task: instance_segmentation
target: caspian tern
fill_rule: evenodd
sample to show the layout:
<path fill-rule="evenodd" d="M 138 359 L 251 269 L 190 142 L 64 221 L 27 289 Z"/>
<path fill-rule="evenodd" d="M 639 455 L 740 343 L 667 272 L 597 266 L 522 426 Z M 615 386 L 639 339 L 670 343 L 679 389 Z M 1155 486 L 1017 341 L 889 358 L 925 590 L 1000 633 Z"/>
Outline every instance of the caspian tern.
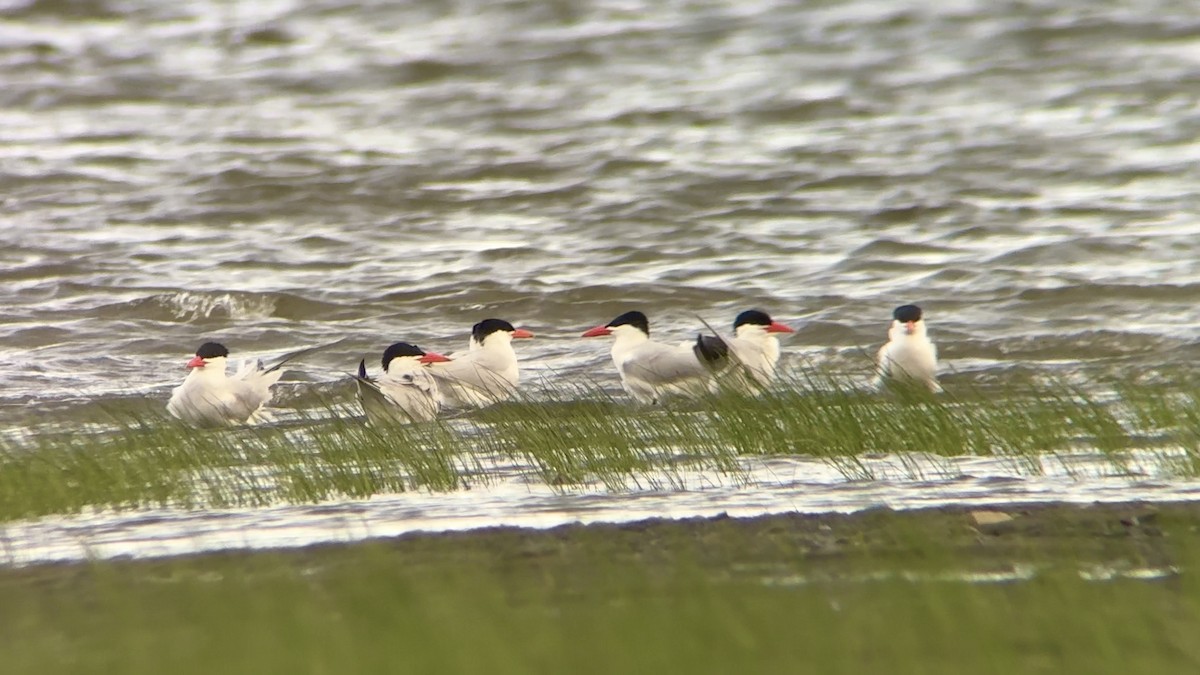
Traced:
<path fill-rule="evenodd" d="M 888 380 L 905 381 L 925 386 L 931 393 L 939 393 L 943 389 L 937 381 L 937 347 L 929 340 L 921 308 L 915 305 L 905 305 L 895 308 L 889 331 L 889 341 L 881 347 L 877 356 L 878 374 L 874 384 L 877 389 L 884 388 Z"/>
<path fill-rule="evenodd" d="M 713 368 L 728 359 L 728 349 L 724 341 L 714 336 L 699 336 L 695 342 L 672 346 L 650 340 L 648 320 L 641 311 L 631 311 L 618 316 L 607 324 L 595 327 L 583 333 L 582 337 L 614 336 L 611 354 L 625 390 L 639 403 L 656 403 L 665 395 L 697 396 L 714 389 Z"/>
<path fill-rule="evenodd" d="M 440 408 L 442 400 L 436 379 L 428 372 L 427 364 L 450 361 L 446 357 L 436 353 L 424 351 L 415 345 L 399 342 L 389 346 L 383 354 L 381 362 L 384 373 L 376 379 L 367 375 L 365 360 L 360 362 L 356 382 L 358 386 L 359 399 L 369 420 L 374 421 L 424 422 L 435 419 Z"/>
<path fill-rule="evenodd" d="M 199 347 L 194 356 L 186 365 L 190 371 L 182 384 L 174 389 L 167 406 L 168 412 L 175 417 L 195 426 L 228 426 L 252 421 L 271 397 L 270 387 L 281 378 L 283 362 L 265 369 L 260 361 L 244 361 L 232 378 L 226 375 L 228 348 L 216 342 L 206 342 Z"/>
<path fill-rule="evenodd" d="M 740 313 L 736 318 L 733 325 L 735 336 L 726 341 L 740 366 L 744 368 L 750 382 L 759 386 L 766 386 L 773 381 L 781 352 L 777 333 L 793 333 L 795 329 L 775 321 L 765 312 L 758 310 L 748 310 Z"/>
<path fill-rule="evenodd" d="M 454 354 L 446 361 L 431 364 L 429 372 L 437 379 L 446 404 L 450 407 L 483 407 L 511 397 L 515 393 L 519 380 L 519 369 L 517 356 L 510 342 L 515 338 L 532 338 L 534 334 L 524 329 L 516 328 L 509 322 L 498 319 L 486 319 L 473 326 L 469 351 L 461 354 Z"/>

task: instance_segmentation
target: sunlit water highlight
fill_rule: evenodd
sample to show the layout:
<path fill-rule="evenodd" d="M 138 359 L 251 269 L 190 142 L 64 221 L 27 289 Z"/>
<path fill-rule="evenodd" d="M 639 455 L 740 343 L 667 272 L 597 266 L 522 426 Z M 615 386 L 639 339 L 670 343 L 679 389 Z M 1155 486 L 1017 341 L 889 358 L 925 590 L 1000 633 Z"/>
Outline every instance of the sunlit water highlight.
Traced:
<path fill-rule="evenodd" d="M 710 517 L 720 514 L 745 517 L 776 513 L 850 512 L 882 506 L 898 509 L 935 507 L 949 504 L 986 506 L 1022 503 L 1061 502 L 1185 501 L 1200 498 L 1200 482 L 1156 476 L 1159 456 L 1135 452 L 1129 471 L 1115 472 L 1111 461 L 1100 455 L 1078 454 L 1041 460 L 1041 474 L 1033 475 L 1014 461 L 990 458 L 866 458 L 861 463 L 876 476 L 871 480 L 851 480 L 826 462 L 799 458 L 743 459 L 740 473 L 726 477 L 676 468 L 669 481 L 682 482 L 682 489 L 638 488 L 615 494 L 598 485 L 556 489 L 528 478 L 529 467 L 497 463 L 489 468 L 490 482 L 452 494 L 420 491 L 379 495 L 365 501 L 246 509 L 187 510 L 166 508 L 93 513 L 12 523 L 0 527 L 0 543 L 7 564 L 25 564 L 39 561 L 177 555 L 217 549 L 291 547 L 327 542 L 343 542 L 422 531 L 439 532 L 498 526 L 546 528 L 568 523 L 623 522 L 654 518 Z"/>

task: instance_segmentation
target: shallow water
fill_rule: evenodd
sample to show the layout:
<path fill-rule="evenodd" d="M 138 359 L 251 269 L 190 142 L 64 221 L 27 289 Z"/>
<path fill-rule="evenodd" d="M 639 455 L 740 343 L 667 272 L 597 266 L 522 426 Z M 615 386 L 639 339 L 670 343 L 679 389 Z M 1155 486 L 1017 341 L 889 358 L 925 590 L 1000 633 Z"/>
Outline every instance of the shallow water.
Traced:
<path fill-rule="evenodd" d="M 45 406 L 122 394 L 162 397 L 183 372 L 182 359 L 207 337 L 225 340 L 237 354 L 265 356 L 345 337 L 349 341 L 292 373 L 293 381 L 327 381 L 342 375 L 361 357 L 403 337 L 445 352 L 462 347 L 469 325 L 493 314 L 530 327 L 541 337 L 520 346 L 530 368 L 609 376 L 603 345 L 577 340 L 578 332 L 629 308 L 645 308 L 657 332 L 686 335 L 700 328 L 696 314 L 719 326 L 741 309 L 758 305 L 800 329 L 789 348 L 852 363 L 881 338 L 893 305 L 923 303 L 945 357 L 977 371 L 1019 363 L 1161 365 L 1191 361 L 1200 225 L 1195 221 L 1200 27 L 1189 3 L 814 2 L 542 3 L 244 3 L 6 2 L 0 10 L 0 244 L 0 398 L 7 419 Z"/>
<path fill-rule="evenodd" d="M 215 549 L 292 547 L 316 543 L 350 541 L 421 531 L 442 532 L 500 525 L 542 528 L 577 522 L 623 522 L 654 518 L 708 517 L 725 514 L 736 517 L 786 512 L 850 512 L 882 506 L 898 509 L 924 508 L 955 504 L 986 506 L 1019 503 L 1062 502 L 1187 501 L 1200 499 L 1200 482 L 1161 475 L 1159 454 L 1137 453 L 1127 469 L 1118 472 L 1102 454 L 1079 454 L 1044 459 L 1037 474 L 1011 460 L 988 458 L 899 458 L 883 456 L 861 460 L 874 476 L 872 480 L 853 480 L 821 460 L 793 457 L 742 460 L 742 474 L 724 475 L 682 469 L 655 484 L 654 478 L 626 492 L 612 493 L 599 484 L 556 489 L 528 477 L 532 469 L 498 460 L 487 466 L 490 482 L 454 493 L 411 492 L 379 495 L 363 501 L 247 509 L 105 511 L 0 525 L 0 562 L 11 564 L 124 556 L 143 557 L 186 554 Z M 680 489 L 663 487 L 673 481 L 682 481 Z"/>
<path fill-rule="evenodd" d="M 277 395 L 279 405 L 302 405 L 313 387 L 332 392 L 359 360 L 402 338 L 442 352 L 463 348 L 470 324 L 488 316 L 504 317 L 539 334 L 519 346 L 529 377 L 591 378 L 616 386 L 604 343 L 577 339 L 580 331 L 633 307 L 649 313 L 656 333 L 679 339 L 755 305 L 798 328 L 785 349 L 827 369 L 862 369 L 896 304 L 921 303 L 954 382 L 1002 380 L 1017 365 L 1097 375 L 1112 371 L 1187 374 L 1194 359 L 1200 228 L 1197 211 L 1200 21 L 1182 0 L 1077 2 L 688 0 L 667 2 L 292 2 L 2 0 L 0 18 L 0 424 L 58 420 L 68 427 L 79 406 L 129 397 L 163 402 L 198 343 L 219 338 L 238 355 L 265 357 L 345 338 L 291 370 Z"/>

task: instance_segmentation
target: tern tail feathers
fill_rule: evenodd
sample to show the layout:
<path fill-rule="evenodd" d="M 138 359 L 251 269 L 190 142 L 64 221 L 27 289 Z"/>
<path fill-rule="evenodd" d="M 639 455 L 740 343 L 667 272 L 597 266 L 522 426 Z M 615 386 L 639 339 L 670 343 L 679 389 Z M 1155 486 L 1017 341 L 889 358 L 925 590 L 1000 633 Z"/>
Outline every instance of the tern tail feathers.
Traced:
<path fill-rule="evenodd" d="M 332 342 L 302 349 L 291 352 L 284 355 L 270 366 L 265 368 L 266 372 L 276 371 L 289 362 L 338 345 L 346 341 L 347 338 L 342 338 Z"/>
<path fill-rule="evenodd" d="M 729 358 L 729 348 L 727 344 L 721 337 L 714 335 L 702 335 L 697 336 L 696 342 L 693 349 L 698 359 L 703 363 L 711 367 L 718 366 Z"/>
<path fill-rule="evenodd" d="M 702 317 L 696 316 L 699 321 L 710 331 L 711 335 L 698 334 L 694 350 L 697 357 L 701 362 L 711 367 L 717 367 L 722 365 L 730 358 L 730 350 L 729 346 L 716 330 L 706 321 Z"/>

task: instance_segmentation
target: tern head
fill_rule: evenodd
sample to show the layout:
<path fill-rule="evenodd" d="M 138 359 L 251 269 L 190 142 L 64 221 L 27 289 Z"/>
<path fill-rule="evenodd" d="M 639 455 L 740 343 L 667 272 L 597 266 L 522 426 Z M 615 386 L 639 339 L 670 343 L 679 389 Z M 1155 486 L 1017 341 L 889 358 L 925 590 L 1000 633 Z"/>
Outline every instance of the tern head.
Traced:
<path fill-rule="evenodd" d="M 535 337 L 530 331 L 515 327 L 507 321 L 492 318 L 481 321 L 473 326 L 471 339 L 480 346 L 486 346 L 489 340 L 494 342 L 498 339 L 508 343 L 515 338 L 530 338 Z"/>
<path fill-rule="evenodd" d="M 751 309 L 740 313 L 736 318 L 733 325 L 735 334 L 739 337 L 746 337 L 752 334 L 789 333 L 796 332 L 790 326 L 774 321 L 766 312 Z"/>
<path fill-rule="evenodd" d="M 201 368 L 215 364 L 224 366 L 225 360 L 229 355 L 229 351 L 224 345 L 214 342 L 206 342 L 198 348 L 193 358 L 187 362 L 186 367 L 190 369 Z"/>
<path fill-rule="evenodd" d="M 388 372 L 390 366 L 396 363 L 402 363 L 406 366 L 414 367 L 418 365 L 451 360 L 446 357 L 436 353 L 424 351 L 416 345 L 404 342 L 399 342 L 391 345 L 384 351 L 381 363 L 384 371 Z"/>
<path fill-rule="evenodd" d="M 649 327 L 647 317 L 641 311 L 630 311 L 620 315 L 605 325 L 595 327 L 583 333 L 582 337 L 592 337 L 612 335 L 621 335 L 629 333 L 639 333 L 647 338 L 649 334 Z"/>
<path fill-rule="evenodd" d="M 904 335 L 912 335 L 924 332 L 925 328 L 922 311 L 920 307 L 915 305 L 904 305 L 896 308 L 893 313 L 893 328 L 902 330 Z"/>

